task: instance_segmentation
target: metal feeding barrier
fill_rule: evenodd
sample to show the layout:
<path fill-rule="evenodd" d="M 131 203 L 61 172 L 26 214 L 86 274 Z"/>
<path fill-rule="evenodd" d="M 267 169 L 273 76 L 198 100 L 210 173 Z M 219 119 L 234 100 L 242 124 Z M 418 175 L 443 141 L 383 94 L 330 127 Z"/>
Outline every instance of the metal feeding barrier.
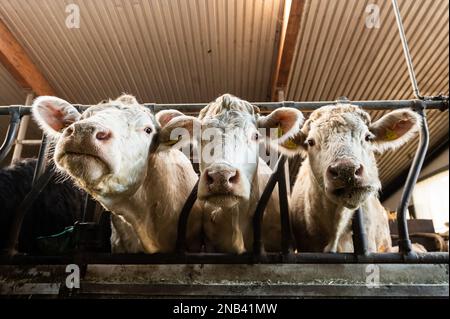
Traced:
<path fill-rule="evenodd" d="M 402 263 L 449 264 L 449 252 L 413 253 L 407 225 L 407 207 L 424 161 L 429 143 L 429 132 L 426 116 L 426 109 L 437 109 L 444 111 L 449 109 L 449 96 L 422 97 L 419 92 L 397 2 L 392 0 L 394 10 L 414 93 L 415 100 L 344 101 L 361 107 L 366 110 L 388 110 L 404 108 L 411 108 L 419 114 L 422 124 L 419 133 L 419 143 L 405 185 L 397 213 L 398 215 L 399 253 L 368 253 L 367 238 L 364 226 L 364 214 L 361 209 L 356 209 L 352 222 L 354 253 L 294 253 L 293 248 L 288 206 L 288 197 L 284 165 L 287 158 L 281 156 L 260 198 L 254 213 L 253 222 L 253 251 L 239 255 L 220 253 L 187 253 L 186 248 L 186 229 L 190 211 L 197 197 L 197 183 L 192 191 L 180 213 L 175 253 L 137 254 L 118 254 L 98 253 L 83 249 L 77 249 L 72 255 L 50 256 L 34 256 L 19 254 L 16 249 L 23 220 L 31 205 L 55 173 L 51 165 L 46 165 L 47 140 L 43 137 L 33 180 L 32 188 L 16 211 L 6 252 L 0 256 L 0 265 L 29 264 L 68 264 L 75 263 L 79 265 L 96 264 L 248 264 L 259 263 L 263 264 L 278 263 L 298 264 L 347 263 Z M 261 230 L 264 211 L 271 195 L 276 185 L 278 185 L 281 229 L 281 251 L 277 253 L 267 253 L 264 249 Z M 0 162 L 7 156 L 17 136 L 20 120 L 25 115 L 29 115 L 31 110 L 29 106 L 14 106 L 0 107 L 0 115 L 10 115 L 9 127 L 3 144 L 0 149 Z M 253 103 L 260 107 L 262 113 L 269 112 L 280 107 L 292 107 L 305 112 L 312 111 L 323 106 L 342 102 L 342 100 L 325 102 L 271 102 Z M 144 104 L 153 112 L 170 108 L 189 114 L 197 113 L 207 104 Z M 82 223 L 88 226 L 93 224 L 93 202 L 87 198 Z M 81 111 L 85 110 L 88 106 L 79 105 L 75 106 Z"/>
<path fill-rule="evenodd" d="M 16 249 L 23 219 L 31 205 L 55 173 L 51 165 L 46 165 L 47 139 L 43 137 L 34 176 L 32 189 L 18 208 L 13 223 L 6 253 L 0 256 L 0 264 L 67 264 L 75 262 L 79 264 L 234 264 L 268 263 L 418 263 L 449 263 L 449 254 L 445 252 L 416 253 L 412 251 L 407 226 L 406 210 L 425 157 L 429 142 L 429 133 L 425 110 L 430 109 L 449 110 L 449 97 L 436 97 L 438 98 L 394 101 L 345 101 L 368 110 L 385 110 L 405 108 L 411 108 L 419 114 L 422 122 L 419 138 L 419 144 L 406 181 L 398 211 L 399 253 L 368 253 L 367 240 L 364 228 L 363 212 L 359 208 L 355 213 L 352 221 L 354 248 L 354 253 L 294 253 L 293 249 L 288 207 L 288 195 L 286 187 L 286 178 L 284 166 L 286 158 L 281 156 L 260 198 L 254 213 L 253 222 L 254 235 L 253 251 L 241 255 L 220 253 L 186 253 L 186 229 L 190 211 L 197 197 L 197 183 L 193 189 L 180 213 L 175 253 L 139 254 L 119 254 L 97 253 L 79 249 L 73 255 L 51 256 L 32 256 L 19 254 Z M 278 253 L 265 253 L 261 229 L 264 211 L 276 184 L 279 191 L 280 216 L 282 236 L 281 243 L 282 250 Z M 0 107 L 0 115 L 11 115 L 8 132 L 1 150 L 0 157 L 5 158 L 15 140 L 20 116 L 30 115 L 30 107 L 18 106 Z M 304 111 L 312 111 L 322 106 L 342 102 L 342 100 L 331 102 L 291 102 L 255 103 L 264 112 L 287 106 Z M 156 104 L 145 104 L 148 108 L 154 111 L 168 107 L 189 112 L 196 112 L 207 104 L 160 105 Z M 93 214 L 93 205 L 87 200 L 82 223 L 92 224 Z M 84 110 L 87 106 L 77 105 L 80 110 Z"/>

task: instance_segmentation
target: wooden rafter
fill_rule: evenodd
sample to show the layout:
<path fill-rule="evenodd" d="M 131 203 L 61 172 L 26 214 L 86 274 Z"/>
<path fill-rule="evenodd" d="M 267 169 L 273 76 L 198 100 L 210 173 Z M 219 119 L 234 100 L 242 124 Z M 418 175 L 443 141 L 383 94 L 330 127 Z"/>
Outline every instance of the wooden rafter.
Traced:
<path fill-rule="evenodd" d="M 55 91 L 29 57 L 25 51 L 1 19 L 0 20 L 0 61 L 16 80 L 22 88 L 32 90 L 37 95 L 55 95 Z"/>
<path fill-rule="evenodd" d="M 272 101 L 277 101 L 284 98 L 284 95 L 288 80 L 289 74 L 291 69 L 297 40 L 300 29 L 302 15 L 305 3 L 306 0 L 286 0 L 285 11 L 283 18 L 283 26 L 281 33 L 278 52 L 278 56 L 272 79 L 271 96 Z"/>

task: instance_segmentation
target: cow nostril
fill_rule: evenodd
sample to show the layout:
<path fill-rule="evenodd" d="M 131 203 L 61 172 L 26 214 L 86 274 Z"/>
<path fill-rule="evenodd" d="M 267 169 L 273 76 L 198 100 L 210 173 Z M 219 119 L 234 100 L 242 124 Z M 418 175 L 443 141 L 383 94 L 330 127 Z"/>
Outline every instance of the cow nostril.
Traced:
<path fill-rule="evenodd" d="M 66 136 L 69 136 L 73 134 L 74 130 L 73 126 L 70 126 L 66 128 L 65 133 Z"/>
<path fill-rule="evenodd" d="M 230 174 L 229 180 L 228 178 L 229 183 L 233 184 L 237 184 L 239 181 L 239 175 L 238 171 L 233 172 L 235 173 Z"/>
<path fill-rule="evenodd" d="M 364 169 L 363 170 L 363 165 L 360 165 L 359 168 L 356 169 L 355 174 L 356 177 L 361 177 L 363 173 Z"/>
<path fill-rule="evenodd" d="M 95 136 L 97 140 L 103 140 L 101 141 L 108 140 L 111 136 L 111 135 L 110 131 L 101 131 L 97 132 Z"/>
<path fill-rule="evenodd" d="M 207 172 L 206 176 L 206 180 L 208 185 L 212 185 L 214 183 L 214 179 L 212 175 L 208 172 Z"/>
<path fill-rule="evenodd" d="M 336 166 L 330 165 L 327 170 L 328 175 L 332 178 L 335 179 L 339 177 L 339 173 L 338 166 Z"/>

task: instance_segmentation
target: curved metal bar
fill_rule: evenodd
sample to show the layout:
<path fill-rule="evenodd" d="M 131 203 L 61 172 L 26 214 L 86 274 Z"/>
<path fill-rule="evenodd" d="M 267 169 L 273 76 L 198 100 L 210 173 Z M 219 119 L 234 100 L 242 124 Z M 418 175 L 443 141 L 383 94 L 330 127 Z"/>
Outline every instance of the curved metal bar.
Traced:
<path fill-rule="evenodd" d="M 411 195 L 420 173 L 426 154 L 429 144 L 429 131 L 426 118 L 425 109 L 425 104 L 421 101 L 417 101 L 418 104 L 416 110 L 420 116 L 421 120 L 421 125 L 419 139 L 419 144 L 406 181 L 399 206 L 397 210 L 398 229 L 399 241 L 398 239 L 399 252 L 407 255 L 412 252 L 412 246 L 409 237 L 406 214 Z"/>
<path fill-rule="evenodd" d="M 365 229 L 363 220 L 364 218 L 362 209 L 358 208 L 354 213 L 352 221 L 353 239 L 354 250 L 354 254 L 360 256 L 362 255 L 365 256 L 368 254 L 368 248 L 367 235 Z"/>
<path fill-rule="evenodd" d="M 187 225 L 190 213 L 194 204 L 197 199 L 198 185 L 199 181 L 198 179 L 187 199 L 183 207 L 179 217 L 176 244 L 176 253 L 182 253 L 186 252 L 186 247 L 187 249 L 186 243 Z"/>
<path fill-rule="evenodd" d="M 265 254 L 264 245 L 262 239 L 262 224 L 264 212 L 271 195 L 275 186 L 279 179 L 280 170 L 283 170 L 284 174 L 284 164 L 286 160 L 285 156 L 281 156 L 278 160 L 274 171 L 269 179 L 263 192 L 258 202 L 253 218 L 253 252 L 256 256 L 260 256 Z"/>
<path fill-rule="evenodd" d="M 10 119 L 7 133 L 4 141 L 0 148 L 0 164 L 4 160 L 9 153 L 16 139 L 19 127 L 20 121 L 20 111 L 15 109 L 14 109 L 10 111 Z"/>

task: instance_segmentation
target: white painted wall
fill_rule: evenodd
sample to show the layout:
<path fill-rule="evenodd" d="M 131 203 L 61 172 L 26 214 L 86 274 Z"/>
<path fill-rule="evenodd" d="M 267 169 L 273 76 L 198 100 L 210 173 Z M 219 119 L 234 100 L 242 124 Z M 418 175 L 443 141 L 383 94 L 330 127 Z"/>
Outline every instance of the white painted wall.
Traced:
<path fill-rule="evenodd" d="M 448 149 L 442 153 L 429 164 L 423 168 L 419 178 L 427 175 L 444 167 L 449 165 L 449 149 Z M 392 211 L 396 211 L 400 200 L 403 189 L 400 189 L 383 202 L 383 206 Z"/>

